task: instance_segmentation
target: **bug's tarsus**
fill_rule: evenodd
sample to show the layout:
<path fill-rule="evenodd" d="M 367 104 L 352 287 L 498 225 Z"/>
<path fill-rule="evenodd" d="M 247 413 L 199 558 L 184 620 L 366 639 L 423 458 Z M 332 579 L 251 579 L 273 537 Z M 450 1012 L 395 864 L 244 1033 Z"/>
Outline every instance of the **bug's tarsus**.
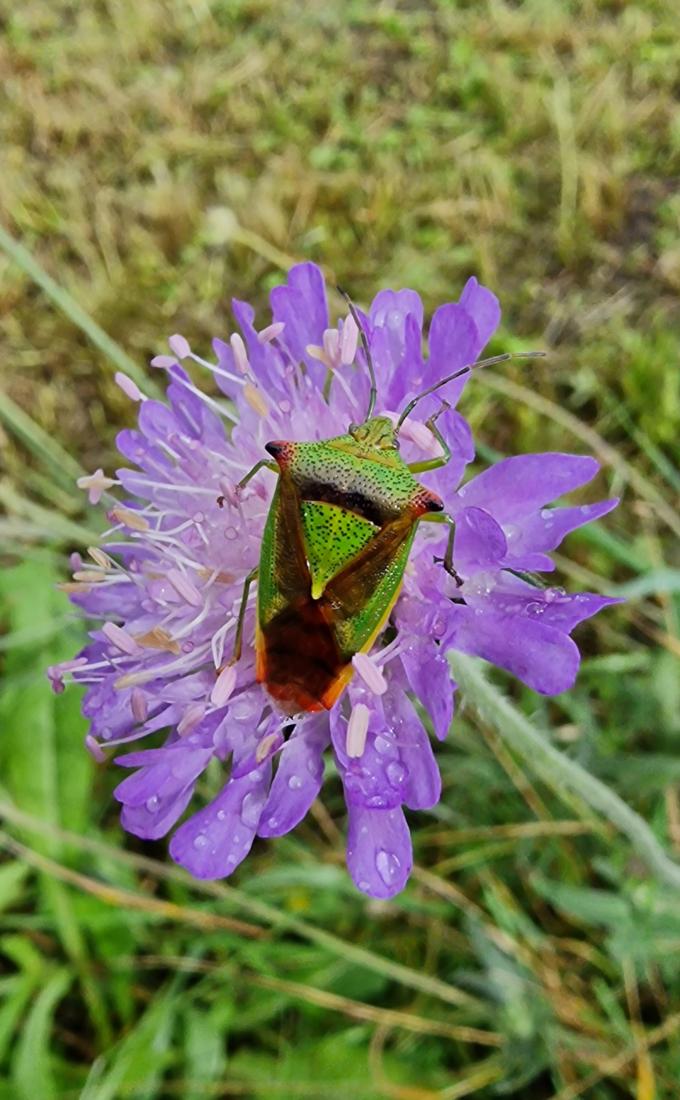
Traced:
<path fill-rule="evenodd" d="M 435 563 L 442 564 L 445 571 L 452 577 L 459 588 L 464 584 L 463 580 L 454 568 L 453 560 L 455 527 L 455 522 L 447 514 L 444 518 L 449 526 L 447 544 L 444 556 L 434 558 Z M 456 600 L 453 602 L 466 602 Z"/>
<path fill-rule="evenodd" d="M 514 358 L 535 358 L 544 357 L 546 353 L 542 351 L 506 353 L 484 359 L 465 365 L 415 396 L 405 407 L 398 418 L 395 428 L 397 434 L 403 423 L 420 401 L 443 386 L 465 374 L 471 373 L 473 370 L 507 361 Z M 440 410 L 436 415 L 442 415 Z"/>
<path fill-rule="evenodd" d="M 357 327 L 366 359 L 371 383 L 368 406 L 365 416 L 365 420 L 369 420 L 373 414 L 377 398 L 377 384 L 374 366 L 366 334 L 357 310 L 348 293 L 338 285 L 337 290 L 344 299 L 347 304 L 350 313 Z"/>

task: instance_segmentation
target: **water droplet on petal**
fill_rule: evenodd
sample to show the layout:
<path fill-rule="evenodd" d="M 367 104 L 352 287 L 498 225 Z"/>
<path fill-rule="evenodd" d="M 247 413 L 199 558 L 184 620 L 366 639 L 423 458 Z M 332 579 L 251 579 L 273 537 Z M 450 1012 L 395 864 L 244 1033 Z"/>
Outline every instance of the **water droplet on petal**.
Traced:
<path fill-rule="evenodd" d="M 159 798 L 155 795 L 149 798 L 146 802 L 146 810 L 150 813 L 154 813 L 158 810 L 159 804 Z"/>
<path fill-rule="evenodd" d="M 387 777 L 391 785 L 397 789 L 406 779 L 408 774 L 406 769 L 402 764 L 397 761 L 391 761 L 387 766 L 386 771 Z"/>
<path fill-rule="evenodd" d="M 299 790 L 302 786 L 302 779 L 296 775 L 292 775 L 288 780 L 288 787 L 292 790 Z"/>
<path fill-rule="evenodd" d="M 358 884 L 359 889 L 364 892 L 368 891 L 370 888 L 370 884 L 365 880 L 361 880 Z"/>
<path fill-rule="evenodd" d="M 216 815 L 218 820 L 223 821 L 226 819 L 227 815 L 225 811 L 223 810 L 219 810 Z"/>
<path fill-rule="evenodd" d="M 393 749 L 394 745 L 393 741 L 388 737 L 380 734 L 375 737 L 374 746 L 376 751 L 382 755 L 389 753 Z"/>
<path fill-rule="evenodd" d="M 208 837 L 204 834 L 198 834 L 194 839 L 193 844 L 194 848 L 199 849 L 203 849 L 207 846 L 209 842 Z"/>
<path fill-rule="evenodd" d="M 376 867 L 380 876 L 385 884 L 389 886 L 393 884 L 398 875 L 401 864 L 397 856 L 393 853 L 388 852 L 384 849 L 380 849 L 377 854 L 376 859 Z"/>
<path fill-rule="evenodd" d="M 251 828 L 256 827 L 259 823 L 262 806 L 261 800 L 252 791 L 245 795 L 242 804 L 240 816 L 244 825 Z M 233 840 L 236 841 L 236 835 Z"/>
<path fill-rule="evenodd" d="M 526 608 L 527 613 L 533 616 L 537 616 L 542 615 L 545 610 L 545 604 L 537 602 L 533 602 L 526 605 L 528 606 Z"/>

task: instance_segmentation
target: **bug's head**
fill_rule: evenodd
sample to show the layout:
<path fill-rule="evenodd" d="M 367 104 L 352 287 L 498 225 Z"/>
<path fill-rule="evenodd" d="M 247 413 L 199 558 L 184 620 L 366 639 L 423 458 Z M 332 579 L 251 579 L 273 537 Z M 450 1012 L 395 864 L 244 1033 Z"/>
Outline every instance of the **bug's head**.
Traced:
<path fill-rule="evenodd" d="M 394 425 L 388 417 L 380 416 L 369 419 L 360 425 L 352 424 L 349 429 L 349 433 L 358 445 L 369 450 L 383 450 L 394 451 L 398 450 Z"/>
<path fill-rule="evenodd" d="M 265 443 L 265 449 L 276 461 L 282 469 L 290 462 L 292 455 L 294 444 L 287 441 L 277 440 Z"/>

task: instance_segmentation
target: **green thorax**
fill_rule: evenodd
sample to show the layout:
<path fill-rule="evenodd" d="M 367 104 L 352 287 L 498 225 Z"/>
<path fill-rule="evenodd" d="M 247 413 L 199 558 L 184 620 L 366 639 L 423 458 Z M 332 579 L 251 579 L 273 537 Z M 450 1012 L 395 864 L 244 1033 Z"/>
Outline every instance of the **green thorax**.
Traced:
<path fill-rule="evenodd" d="M 399 454 L 392 422 L 387 417 L 375 417 L 340 436 L 317 442 L 286 444 L 285 470 L 290 475 L 302 500 L 322 502 L 335 505 L 368 521 L 379 527 L 409 510 L 422 494 L 422 489 Z"/>

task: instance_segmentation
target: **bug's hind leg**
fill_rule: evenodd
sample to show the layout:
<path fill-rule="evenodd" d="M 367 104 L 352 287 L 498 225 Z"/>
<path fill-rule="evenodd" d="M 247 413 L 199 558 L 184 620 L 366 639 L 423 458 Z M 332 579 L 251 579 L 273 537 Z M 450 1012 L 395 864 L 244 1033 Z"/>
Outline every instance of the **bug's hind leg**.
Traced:
<path fill-rule="evenodd" d="M 453 562 L 453 555 L 455 532 L 455 520 L 446 513 L 433 513 L 424 515 L 420 518 L 420 522 L 425 522 L 446 523 L 449 528 L 447 543 L 443 558 L 435 557 L 435 562 L 442 564 L 446 572 L 452 577 L 459 588 L 464 584 L 463 580 L 455 569 Z M 462 599 L 453 602 L 466 602 Z"/>
<path fill-rule="evenodd" d="M 435 438 L 442 450 L 441 455 L 431 459 L 412 463 L 407 466 L 412 473 L 422 473 L 431 470 L 443 467 L 448 463 L 452 455 L 451 448 L 436 425 L 437 419 L 451 407 L 446 401 L 442 401 L 440 409 L 426 421 L 426 426 Z"/>
<path fill-rule="evenodd" d="M 245 615 L 247 607 L 250 589 L 258 574 L 259 570 L 257 566 L 245 577 L 239 610 L 233 652 L 230 664 L 235 664 L 240 658 L 242 650 L 243 631 Z"/>

